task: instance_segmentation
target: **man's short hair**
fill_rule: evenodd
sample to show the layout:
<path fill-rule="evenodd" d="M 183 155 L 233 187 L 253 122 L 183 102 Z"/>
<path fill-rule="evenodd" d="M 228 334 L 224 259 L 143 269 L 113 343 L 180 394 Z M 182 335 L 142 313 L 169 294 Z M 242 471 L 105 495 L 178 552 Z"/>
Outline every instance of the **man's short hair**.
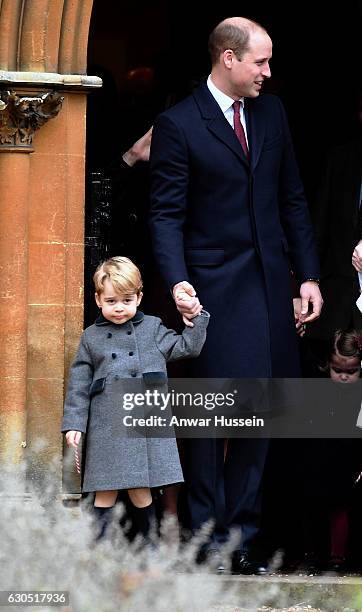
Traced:
<path fill-rule="evenodd" d="M 211 62 L 213 66 L 218 63 L 220 54 L 227 49 L 231 49 L 239 61 L 248 50 L 251 31 L 258 29 L 264 31 L 266 30 L 261 25 L 254 21 L 248 19 L 248 25 L 243 25 L 237 26 L 226 21 L 223 21 L 216 26 L 209 36 L 208 47 L 211 59 Z"/>
<path fill-rule="evenodd" d="M 117 256 L 108 259 L 100 264 L 97 268 L 94 274 L 93 279 L 95 286 L 96 293 L 99 295 L 104 291 L 104 283 L 107 278 L 110 281 L 117 293 L 128 295 L 140 294 L 143 286 L 141 275 L 139 270 L 135 264 L 129 259 L 125 257 Z"/>

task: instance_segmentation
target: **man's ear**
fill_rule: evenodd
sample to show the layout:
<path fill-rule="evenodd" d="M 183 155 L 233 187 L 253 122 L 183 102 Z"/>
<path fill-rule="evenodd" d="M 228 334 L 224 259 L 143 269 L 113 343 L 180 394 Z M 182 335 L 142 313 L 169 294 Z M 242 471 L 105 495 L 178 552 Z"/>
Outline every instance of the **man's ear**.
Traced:
<path fill-rule="evenodd" d="M 234 56 L 234 52 L 230 49 L 226 49 L 223 53 L 223 60 L 224 64 L 227 68 L 231 68 Z"/>
<path fill-rule="evenodd" d="M 98 307 L 101 308 L 101 305 L 98 293 L 96 291 L 95 296 L 95 300 Z"/>
<path fill-rule="evenodd" d="M 139 295 L 138 294 L 137 303 L 137 307 L 138 307 L 143 297 L 143 293 L 141 291 Z"/>

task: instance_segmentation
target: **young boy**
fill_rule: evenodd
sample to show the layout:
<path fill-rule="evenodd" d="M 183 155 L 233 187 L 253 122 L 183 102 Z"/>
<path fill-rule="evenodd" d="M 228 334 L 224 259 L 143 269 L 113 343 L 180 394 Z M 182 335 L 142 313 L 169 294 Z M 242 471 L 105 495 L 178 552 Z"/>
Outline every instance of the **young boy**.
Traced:
<path fill-rule="evenodd" d="M 112 387 L 112 381 L 124 378 L 147 379 L 148 374 L 167 381 L 166 362 L 175 360 L 198 356 L 206 339 L 206 330 L 209 320 L 209 314 L 203 310 L 193 320 L 193 327 L 186 327 L 181 335 L 165 327 L 159 318 L 145 315 L 137 309 L 142 299 L 142 281 L 139 269 L 126 257 L 114 257 L 99 265 L 94 275 L 95 298 L 101 312 L 95 323 L 83 332 L 77 354 L 71 368 L 61 430 L 66 434 L 67 445 L 77 449 L 82 433 L 87 432 L 86 457 L 83 487 L 84 492 L 95 492 L 95 511 L 100 523 L 100 536 L 105 532 L 110 510 L 115 504 L 118 491 L 126 489 L 132 504 L 133 520 L 135 529 L 146 536 L 154 514 L 150 489 L 184 481 L 175 438 L 127 437 L 120 431 L 115 431 L 120 425 L 119 410 Z"/>

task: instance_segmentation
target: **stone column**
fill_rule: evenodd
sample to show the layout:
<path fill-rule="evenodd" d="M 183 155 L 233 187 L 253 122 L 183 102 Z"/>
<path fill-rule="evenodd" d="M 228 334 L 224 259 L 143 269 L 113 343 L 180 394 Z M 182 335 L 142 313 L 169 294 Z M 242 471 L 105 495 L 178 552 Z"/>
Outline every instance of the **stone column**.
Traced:
<path fill-rule="evenodd" d="M 102 86 L 101 78 L 86 75 L 88 33 L 94 0 L 0 0 L 0 89 L 17 91 L 22 101 L 13 101 L 12 112 L 6 111 L 7 99 L 0 99 L 0 142 L 9 146 L 0 153 L 0 265 L 4 280 L 0 294 L 0 318 L 2 346 L 7 348 L 0 357 L 0 374 L 3 385 L 0 403 L 0 455 L 10 457 L 15 465 L 23 457 L 25 444 L 27 458 L 31 457 L 29 479 L 44 481 L 50 472 L 49 468 L 55 459 L 57 466 L 53 483 L 57 492 L 62 491 L 62 438 L 59 429 L 63 406 L 64 380 L 83 327 L 83 240 L 86 96 L 88 92 Z M 34 151 L 31 144 L 33 132 L 44 122 L 44 111 L 50 104 L 53 89 L 59 98 L 64 97 L 62 111 L 36 134 Z M 73 475 L 65 490 L 75 494 L 80 488 Z M 40 451 L 36 441 L 41 437 L 47 445 Z M 29 121 L 26 125 L 18 115 L 22 109 Z"/>
<path fill-rule="evenodd" d="M 66 373 L 79 341 L 83 326 L 84 199 L 86 94 L 64 92 L 63 110 L 54 121 L 36 135 L 36 149 L 31 160 L 31 183 L 29 191 L 28 242 L 29 247 L 28 294 L 28 374 L 27 395 L 28 415 L 27 424 L 28 452 L 31 457 L 32 480 L 43 480 L 45 475 L 51 475 L 52 485 L 59 493 L 62 488 L 62 474 L 61 465 L 63 440 L 60 431 L 63 408 Z M 74 483 L 70 490 L 79 491 L 79 483 Z M 36 452 L 40 441 L 41 452 Z"/>
<path fill-rule="evenodd" d="M 32 141 L 35 131 L 59 112 L 63 98 L 58 93 L 47 93 L 35 96 L 21 96 L 12 91 L 0 91 L 0 268 L 1 272 L 0 313 L 1 344 L 0 357 L 0 387 L 2 391 L 0 395 L 0 460 L 14 466 L 22 460 L 26 441 L 26 386 L 27 364 L 27 317 L 28 239 L 28 206 L 30 163 L 30 153 L 34 151 Z"/>
<path fill-rule="evenodd" d="M 50 478 L 54 493 L 60 494 L 63 487 L 63 442 L 60 430 L 67 370 L 75 352 L 83 326 L 83 297 L 85 146 L 86 99 L 88 91 L 101 86 L 101 79 L 84 75 L 61 75 L 56 73 L 0 72 L 0 266 L 4 280 L 0 294 L 0 325 L 3 350 L 0 354 L 0 380 L 4 391 L 0 398 L 0 459 L 6 459 L 15 467 L 26 457 L 29 481 L 42 483 Z M 65 491 L 76 494 L 79 489 L 79 477 L 72 470 L 64 470 Z M 51 117 L 55 118 L 38 130 Z"/>

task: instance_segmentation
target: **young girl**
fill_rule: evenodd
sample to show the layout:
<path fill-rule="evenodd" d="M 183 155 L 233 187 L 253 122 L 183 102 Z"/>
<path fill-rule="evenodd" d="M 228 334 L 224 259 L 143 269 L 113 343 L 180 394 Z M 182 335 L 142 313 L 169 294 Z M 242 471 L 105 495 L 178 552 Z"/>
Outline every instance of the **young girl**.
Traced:
<path fill-rule="evenodd" d="M 311 571 L 316 561 L 324 557 L 327 550 L 328 569 L 341 572 L 345 567 L 349 529 L 349 512 L 356 480 L 361 469 L 360 456 L 360 440 L 351 438 L 310 439 L 304 449 L 303 469 L 305 474 L 303 478 L 304 492 L 304 541 L 306 545 L 305 563 Z M 337 383 L 355 383 L 360 379 L 361 367 L 362 334 L 355 330 L 337 330 L 332 340 L 327 362 L 322 371 Z M 351 409 L 347 394 L 339 416 L 341 425 L 350 421 L 352 427 L 356 422 L 356 415 L 348 415 L 344 412 Z M 355 407 L 358 415 L 359 405 Z M 341 398 L 342 404 L 344 395 L 342 392 Z"/>
<path fill-rule="evenodd" d="M 86 457 L 83 488 L 84 492 L 95 492 L 94 510 L 99 522 L 99 537 L 103 536 L 119 490 L 127 490 L 132 505 L 133 527 L 146 537 L 154 515 L 151 488 L 182 482 L 183 478 L 175 438 L 153 438 L 145 436 L 126 436 L 124 431 L 117 431 L 121 421 L 112 381 L 129 378 L 147 380 L 147 375 L 167 382 L 166 362 L 174 360 L 198 356 L 206 339 L 206 330 L 210 315 L 204 311 L 194 318 L 192 327 L 186 327 L 181 335 L 163 325 L 159 318 L 145 315 L 137 309 L 142 299 L 142 280 L 138 268 L 126 257 L 113 257 L 100 265 L 94 274 L 95 298 L 101 313 L 96 322 L 83 332 L 77 354 L 71 368 L 61 430 L 66 434 L 67 445 L 77 449 L 83 434 L 87 433 L 86 442 Z"/>

